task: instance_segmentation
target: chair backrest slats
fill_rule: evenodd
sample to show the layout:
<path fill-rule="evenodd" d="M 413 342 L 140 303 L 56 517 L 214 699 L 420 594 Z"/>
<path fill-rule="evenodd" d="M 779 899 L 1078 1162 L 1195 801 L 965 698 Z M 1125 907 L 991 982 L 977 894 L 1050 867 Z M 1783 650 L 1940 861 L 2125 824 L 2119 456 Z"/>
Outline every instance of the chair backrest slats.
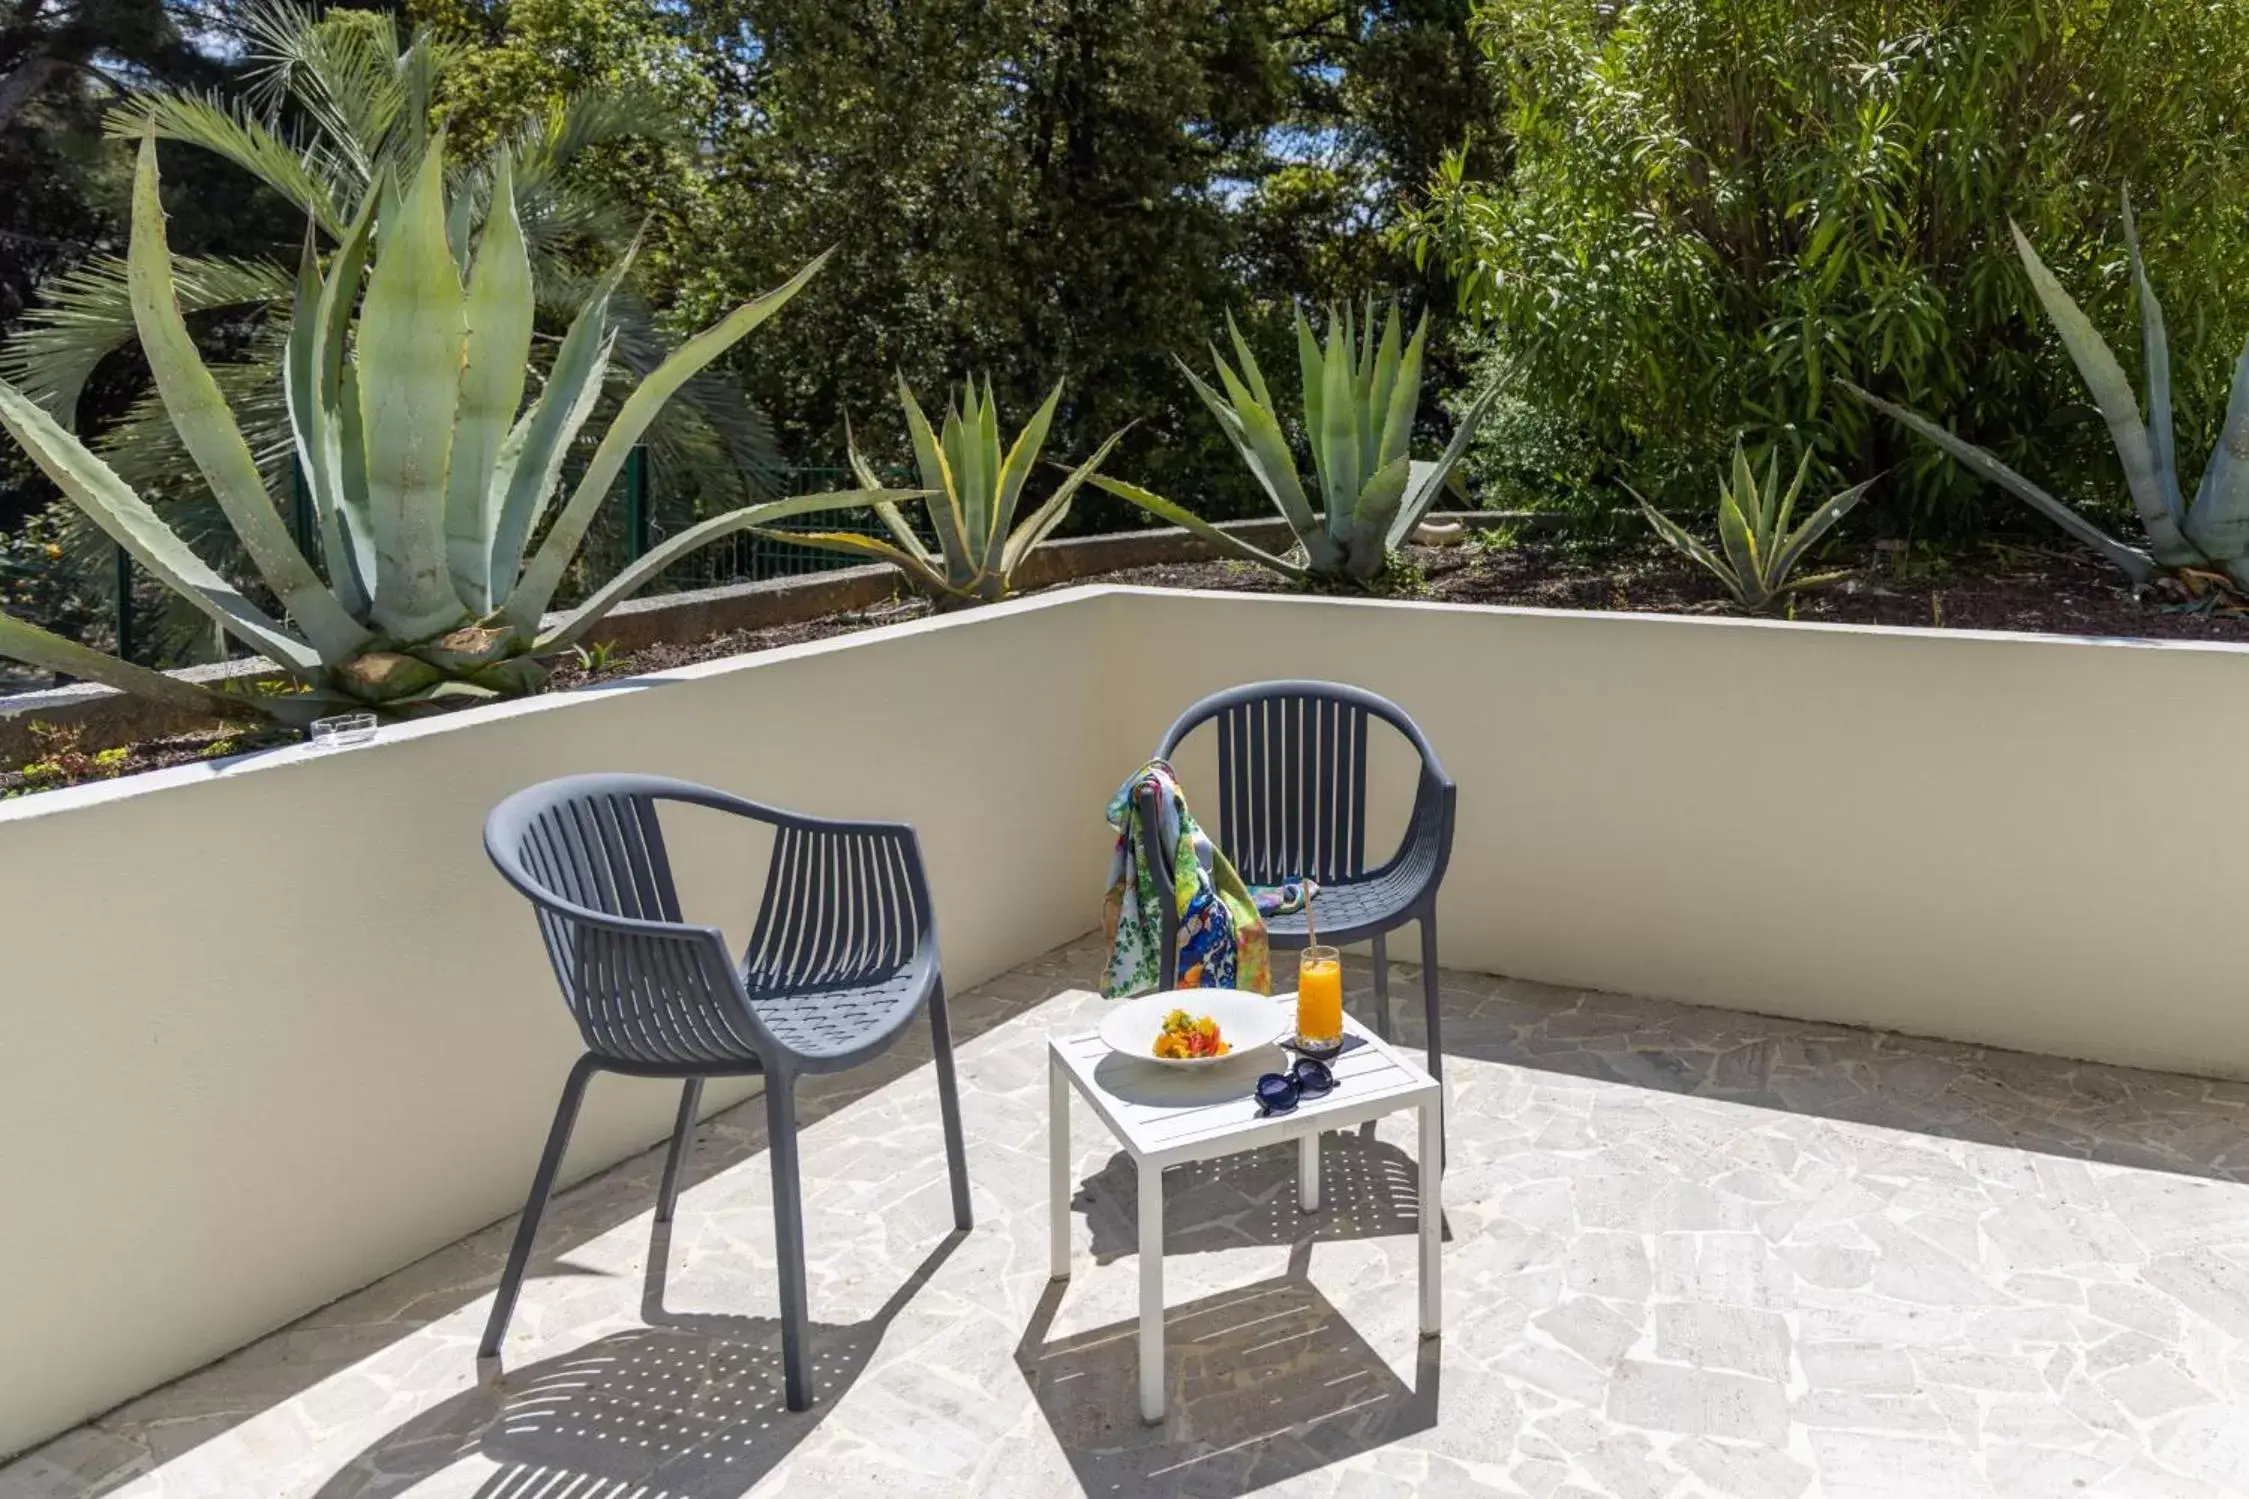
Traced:
<path fill-rule="evenodd" d="M 684 782 L 649 776 L 574 776 L 528 789 L 500 804 L 487 823 L 486 846 L 503 873 L 533 901 L 546 951 L 589 1048 L 611 1060 L 667 1067 L 755 1060 L 760 1037 L 779 1045 L 756 1009 L 759 995 L 800 997 L 891 981 L 910 963 L 935 964 L 934 933 L 912 831 L 899 825 L 826 822 L 766 807 Z M 747 951 L 738 966 L 726 953 L 714 928 L 685 923 L 664 839 L 659 803 L 688 802 L 761 820 L 775 829 L 765 884 Z"/>
<path fill-rule="evenodd" d="M 1253 684 L 1206 698 L 1186 711 L 1160 742 L 1156 757 L 1169 761 L 1189 734 L 1209 723 L 1216 742 L 1217 781 L 1215 795 L 1217 841 L 1248 883 L 1267 886 L 1305 875 L 1329 885 L 1362 878 L 1369 873 L 1367 822 L 1370 723 L 1379 718 L 1414 746 L 1423 761 L 1424 791 L 1443 775 L 1420 732 L 1397 706 L 1359 689 L 1321 682 L 1283 681 Z M 1416 817 L 1424 816 L 1426 795 L 1417 795 Z"/>
<path fill-rule="evenodd" d="M 752 989 L 846 984 L 897 966 L 914 955 L 922 922 L 903 841 L 890 831 L 790 829 L 777 836 L 768 875 L 766 896 L 747 951 L 746 977 Z"/>
<path fill-rule="evenodd" d="M 1355 704 L 1310 696 L 1280 696 L 1231 705 L 1213 714 L 1218 753 L 1217 840 L 1250 883 L 1266 885 L 1305 875 L 1330 884 L 1365 873 L 1365 771 L 1368 715 Z"/>

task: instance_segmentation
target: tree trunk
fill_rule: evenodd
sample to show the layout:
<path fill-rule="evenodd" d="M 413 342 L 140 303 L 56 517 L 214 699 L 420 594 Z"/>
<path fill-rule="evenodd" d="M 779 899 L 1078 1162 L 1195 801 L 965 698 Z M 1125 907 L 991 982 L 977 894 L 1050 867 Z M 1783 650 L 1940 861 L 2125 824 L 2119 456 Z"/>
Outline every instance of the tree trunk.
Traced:
<path fill-rule="evenodd" d="M 64 70 L 67 64 L 53 56 L 42 46 L 36 46 L 0 80 L 0 132 L 6 131 L 22 108 L 53 76 Z"/>

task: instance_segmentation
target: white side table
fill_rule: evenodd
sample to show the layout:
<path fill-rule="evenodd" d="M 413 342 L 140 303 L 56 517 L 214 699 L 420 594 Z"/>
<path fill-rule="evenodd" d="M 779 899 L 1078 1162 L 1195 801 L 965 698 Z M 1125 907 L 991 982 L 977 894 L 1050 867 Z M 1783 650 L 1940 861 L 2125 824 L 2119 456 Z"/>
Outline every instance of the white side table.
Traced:
<path fill-rule="evenodd" d="M 1050 1038 L 1050 1202 L 1051 1274 L 1056 1281 L 1069 1278 L 1071 1178 L 1069 1091 L 1074 1085 L 1133 1160 L 1137 1173 L 1140 1287 L 1139 1388 L 1142 1419 L 1152 1424 L 1164 1419 L 1162 1171 L 1168 1166 L 1243 1152 L 1288 1139 L 1299 1140 L 1299 1205 L 1309 1213 L 1319 1205 L 1319 1135 L 1406 1109 L 1419 1110 L 1419 1322 L 1425 1339 L 1440 1334 L 1441 1148 L 1441 1087 L 1424 1070 L 1346 1016 L 1345 1030 L 1357 1042 L 1332 1064 L 1338 1085 L 1324 1097 L 1305 1097 L 1293 1112 L 1263 1117 L 1253 1096 L 1256 1079 L 1264 1072 L 1285 1071 L 1292 1057 L 1272 1046 L 1212 1069 L 1168 1069 L 1111 1053 L 1094 1032 Z M 1293 1015 L 1294 995 L 1274 999 Z"/>

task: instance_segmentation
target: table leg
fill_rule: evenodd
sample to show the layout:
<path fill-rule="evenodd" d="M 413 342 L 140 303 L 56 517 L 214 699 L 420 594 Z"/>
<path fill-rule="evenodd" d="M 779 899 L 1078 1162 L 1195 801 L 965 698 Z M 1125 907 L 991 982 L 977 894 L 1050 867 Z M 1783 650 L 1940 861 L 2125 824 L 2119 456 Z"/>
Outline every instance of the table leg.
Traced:
<path fill-rule="evenodd" d="M 1419 1284 L 1420 1296 L 1420 1332 L 1425 1339 L 1438 1336 L 1441 1331 L 1441 1261 L 1443 1148 L 1441 1100 L 1433 1099 L 1419 1107 L 1419 1226 L 1420 1248 Z"/>
<path fill-rule="evenodd" d="M 1151 1425 L 1163 1422 L 1165 1411 L 1163 1272 L 1163 1183 L 1161 1166 L 1143 1163 L 1139 1168 L 1137 1195 L 1140 1272 L 1139 1388 L 1142 1419 Z"/>
<path fill-rule="evenodd" d="M 1070 1259 L 1071 1239 L 1070 1210 L 1072 1195 L 1070 1147 L 1070 1087 L 1060 1058 L 1050 1052 L 1049 1114 L 1050 1194 L 1050 1276 L 1056 1280 L 1068 1279 L 1071 1271 Z"/>
<path fill-rule="evenodd" d="M 1299 1146 L 1298 1181 L 1300 1211 L 1307 1213 L 1317 1211 L 1320 1205 L 1320 1132 L 1312 1132 L 1300 1137 Z"/>

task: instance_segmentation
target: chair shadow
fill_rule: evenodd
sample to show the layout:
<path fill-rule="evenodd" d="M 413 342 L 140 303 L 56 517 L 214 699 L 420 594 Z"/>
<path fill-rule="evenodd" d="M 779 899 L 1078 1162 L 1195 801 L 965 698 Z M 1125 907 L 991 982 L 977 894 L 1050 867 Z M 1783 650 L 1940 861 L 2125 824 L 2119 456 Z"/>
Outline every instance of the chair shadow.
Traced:
<path fill-rule="evenodd" d="M 382 1308 L 368 1317 L 392 1328 L 400 1340 L 492 1293 L 518 1220 L 512 1210 L 506 1218 L 331 1305 L 330 1317 L 368 1300 Z M 591 1274 L 570 1259 L 580 1245 L 650 1210 L 666 1147 L 660 1140 L 654 1146 L 557 1194 L 549 1207 L 528 1273 L 533 1278 Z M 1099 961 L 1089 941 L 1082 938 L 996 982 L 949 995 L 956 1049 L 1081 983 Z M 272 1367 L 266 1342 L 253 1343 L 210 1366 L 217 1371 L 252 1363 L 265 1394 L 207 1430 L 210 1438 L 345 1371 L 368 1352 L 363 1343 L 348 1339 L 293 1342 L 285 1367 Z M 798 1127 L 805 1130 L 933 1060 L 928 1027 L 917 1022 L 882 1056 L 847 1072 L 814 1075 L 801 1082 L 797 1098 Z M 768 1150 L 763 1098 L 755 1095 L 699 1123 L 688 1168 L 690 1184 L 721 1173 Z M 81 1499 L 97 1499 L 133 1480 L 134 1470 L 123 1470 L 88 1485 Z M 162 1403 L 168 1392 L 159 1390 L 120 1407 L 117 1415 L 132 1420 L 139 1400 Z M 326 1489 L 326 1493 L 391 1493 L 394 1487 Z M 391 1290 L 402 1275 L 421 1283 L 408 1295 Z M 522 1178 L 527 1185 L 536 1154 L 525 1154 Z M 934 1109 L 926 1125 L 934 1133 L 939 1128 Z"/>
<path fill-rule="evenodd" d="M 1164 1237 L 1167 1256 L 1247 1247 L 1413 1235 L 1419 1232 L 1419 1170 L 1415 1158 L 1397 1145 L 1377 1138 L 1370 1124 L 1327 1131 L 1321 1137 L 1322 1206 L 1310 1214 L 1301 1211 L 1297 1189 L 1298 1146 L 1292 1142 L 1171 1167 L 1164 1172 Z M 1086 1216 L 1095 1263 L 1104 1264 L 1138 1253 L 1137 1167 L 1122 1150 L 1081 1183 L 1071 1207 Z"/>
<path fill-rule="evenodd" d="M 1143 1496 L 1246 1494 L 1431 1428 L 1438 1412 L 1441 1342 L 1420 1340 L 1410 1388 L 1306 1277 L 1311 1244 L 1299 1242 L 1283 1276 L 1166 1308 L 1167 1419 L 1151 1427 L 1138 1419 L 1137 1323 L 1120 1323 L 1049 1341 L 1066 1283 L 1049 1284 L 1015 1353 L 1018 1367 L 1086 1493 Z"/>
<path fill-rule="evenodd" d="M 863 1372 L 891 1322 L 966 1238 L 966 1230 L 950 1232 L 871 1318 L 850 1324 L 810 1324 L 809 1341 L 816 1401 L 810 1411 L 790 1412 L 784 1402 L 780 1324 L 776 1318 L 668 1312 L 663 1305 L 670 1226 L 660 1224 L 654 1236 L 642 1304 L 643 1327 L 606 1335 L 569 1352 L 513 1370 L 424 1413 L 359 1453 L 319 1490 L 316 1499 L 368 1499 L 401 1493 L 463 1460 L 479 1455 L 496 1466 L 474 1492 L 481 1499 L 734 1499 L 795 1451 Z"/>

